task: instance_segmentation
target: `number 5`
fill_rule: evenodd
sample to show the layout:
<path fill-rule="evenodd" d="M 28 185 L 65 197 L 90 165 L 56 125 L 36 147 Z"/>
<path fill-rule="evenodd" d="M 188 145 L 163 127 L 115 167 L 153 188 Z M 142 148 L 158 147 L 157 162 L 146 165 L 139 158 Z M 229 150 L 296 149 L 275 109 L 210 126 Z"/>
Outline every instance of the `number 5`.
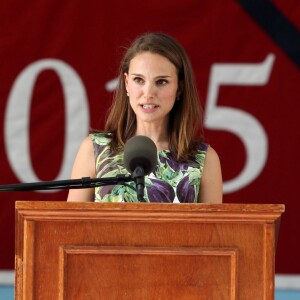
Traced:
<path fill-rule="evenodd" d="M 217 102 L 219 86 L 224 85 L 263 85 L 268 82 L 270 74 L 275 58 L 273 54 L 269 54 L 263 62 L 258 64 L 213 64 L 210 76 L 204 123 L 206 128 L 214 130 L 224 130 L 236 135 L 244 144 L 246 151 L 246 162 L 244 168 L 237 177 L 224 183 L 224 193 L 229 193 L 238 190 L 252 182 L 261 172 L 267 160 L 268 148 L 268 139 L 264 129 L 258 120 L 250 114 L 242 110 L 234 108 L 228 107 L 217 106 Z"/>

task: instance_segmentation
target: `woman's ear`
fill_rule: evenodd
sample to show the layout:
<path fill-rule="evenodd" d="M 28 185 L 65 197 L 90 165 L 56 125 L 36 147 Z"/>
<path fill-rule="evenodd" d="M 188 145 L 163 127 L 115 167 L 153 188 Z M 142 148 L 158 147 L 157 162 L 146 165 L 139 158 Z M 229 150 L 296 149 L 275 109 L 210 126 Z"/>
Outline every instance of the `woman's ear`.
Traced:
<path fill-rule="evenodd" d="M 129 74 L 125 73 L 122 75 L 124 76 L 124 80 L 126 89 L 127 89 L 128 83 L 128 75 Z"/>
<path fill-rule="evenodd" d="M 178 85 L 177 93 L 176 95 L 176 99 L 178 102 L 181 98 L 183 94 L 183 83 L 181 80 Z"/>

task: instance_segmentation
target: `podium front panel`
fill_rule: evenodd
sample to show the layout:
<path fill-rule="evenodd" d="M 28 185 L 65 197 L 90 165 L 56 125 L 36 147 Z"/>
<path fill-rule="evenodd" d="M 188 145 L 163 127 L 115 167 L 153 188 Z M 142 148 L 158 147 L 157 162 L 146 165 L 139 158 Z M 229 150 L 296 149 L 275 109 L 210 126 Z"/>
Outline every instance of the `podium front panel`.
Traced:
<path fill-rule="evenodd" d="M 17 205 L 16 299 L 244 299 L 272 299 L 274 294 L 275 232 L 276 225 L 284 206 L 250 205 L 197 205 L 133 204 L 61 203 L 21 202 Z"/>

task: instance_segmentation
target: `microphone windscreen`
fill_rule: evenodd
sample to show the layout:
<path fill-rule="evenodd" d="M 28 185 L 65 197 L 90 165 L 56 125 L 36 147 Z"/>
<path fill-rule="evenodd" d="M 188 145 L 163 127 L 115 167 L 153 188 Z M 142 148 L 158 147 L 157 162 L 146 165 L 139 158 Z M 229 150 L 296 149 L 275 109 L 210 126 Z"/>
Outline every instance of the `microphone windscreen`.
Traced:
<path fill-rule="evenodd" d="M 149 138 L 145 136 L 138 135 L 131 138 L 126 142 L 124 149 L 124 165 L 128 172 L 133 173 L 136 167 L 142 167 L 146 175 L 150 174 L 155 168 L 157 164 L 157 148 L 154 142 Z"/>

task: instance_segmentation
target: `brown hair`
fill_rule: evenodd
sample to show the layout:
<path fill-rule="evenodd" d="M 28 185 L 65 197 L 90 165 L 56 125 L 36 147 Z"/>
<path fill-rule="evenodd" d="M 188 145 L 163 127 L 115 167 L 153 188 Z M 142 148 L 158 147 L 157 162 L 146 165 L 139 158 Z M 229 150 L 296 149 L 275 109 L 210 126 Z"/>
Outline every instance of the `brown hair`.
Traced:
<path fill-rule="evenodd" d="M 126 142 L 130 138 L 136 134 L 136 117 L 131 107 L 126 93 L 124 73 L 128 73 L 130 62 L 137 54 L 144 52 L 149 52 L 160 55 L 166 58 L 176 66 L 178 77 L 178 84 L 180 99 L 176 101 L 170 113 L 168 130 L 169 134 L 169 149 L 174 156 L 179 160 L 185 160 L 196 151 L 197 144 L 195 141 L 195 137 L 198 130 L 202 133 L 202 111 L 196 87 L 192 68 L 188 57 L 184 49 L 174 38 L 162 33 L 147 33 L 137 38 L 127 50 L 121 63 L 118 81 L 118 86 L 114 94 L 113 102 L 109 111 L 105 127 L 105 131 L 111 133 L 112 140 L 110 145 L 113 152 L 117 152 Z"/>

